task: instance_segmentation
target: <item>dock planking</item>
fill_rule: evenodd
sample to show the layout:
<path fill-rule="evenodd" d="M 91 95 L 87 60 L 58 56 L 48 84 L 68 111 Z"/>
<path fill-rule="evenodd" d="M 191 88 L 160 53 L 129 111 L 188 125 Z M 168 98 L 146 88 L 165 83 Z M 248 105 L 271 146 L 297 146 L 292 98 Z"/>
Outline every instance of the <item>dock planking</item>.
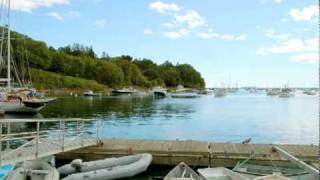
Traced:
<path fill-rule="evenodd" d="M 160 165 L 175 165 L 181 162 L 184 162 L 192 166 L 217 166 L 232 167 L 240 160 L 244 160 L 250 157 L 258 163 L 262 164 L 268 161 L 288 162 L 276 153 L 272 151 L 272 144 L 243 144 L 221 143 L 211 143 L 203 141 L 198 141 L 188 140 L 184 141 L 174 140 L 135 140 L 113 139 L 104 139 L 99 146 L 88 147 L 68 152 L 61 153 L 57 155 L 57 159 L 72 160 L 70 159 L 81 158 L 85 160 L 91 160 L 122 156 L 139 153 L 151 153 L 153 156 L 153 164 Z M 319 158 L 318 153 L 318 146 L 312 145 L 277 145 L 293 155 L 309 163 L 317 163 Z"/>

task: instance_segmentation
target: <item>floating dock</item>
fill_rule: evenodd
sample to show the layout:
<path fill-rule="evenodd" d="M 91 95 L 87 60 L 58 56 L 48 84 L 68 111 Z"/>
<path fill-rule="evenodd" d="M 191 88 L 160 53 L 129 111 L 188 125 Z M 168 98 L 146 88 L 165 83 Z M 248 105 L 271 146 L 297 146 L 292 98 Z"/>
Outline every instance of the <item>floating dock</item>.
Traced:
<path fill-rule="evenodd" d="M 313 145 L 285 145 L 263 144 L 242 144 L 220 143 L 214 143 L 202 141 L 194 141 L 190 140 L 184 141 L 174 140 L 176 141 L 152 140 L 134 140 L 112 139 L 103 139 L 99 145 L 77 149 L 72 151 L 60 153 L 56 156 L 57 160 L 72 160 L 80 157 L 86 161 L 106 158 L 122 156 L 139 153 L 151 153 L 153 156 L 153 160 L 152 164 L 157 165 L 167 165 L 174 166 L 181 162 L 184 162 L 191 166 L 207 166 L 216 167 L 220 166 L 227 167 L 234 167 L 239 160 L 244 160 L 250 158 L 256 162 L 262 164 L 267 163 L 271 160 L 278 163 L 284 162 L 285 164 L 288 160 L 281 158 L 278 153 L 274 152 L 272 147 L 276 146 L 280 147 L 293 155 L 319 169 L 319 146 Z"/>

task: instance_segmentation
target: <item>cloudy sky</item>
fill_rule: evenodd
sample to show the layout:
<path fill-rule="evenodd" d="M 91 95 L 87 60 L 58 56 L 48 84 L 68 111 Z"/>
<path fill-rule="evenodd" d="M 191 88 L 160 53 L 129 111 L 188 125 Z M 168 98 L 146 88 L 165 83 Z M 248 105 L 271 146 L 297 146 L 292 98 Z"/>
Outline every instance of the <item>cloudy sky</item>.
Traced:
<path fill-rule="evenodd" d="M 281 86 L 288 81 L 290 86 L 318 86 L 319 36 L 318 29 L 319 7 L 317 0 L 230 0 L 223 1 L 201 0 L 108 0 L 12 0 L 12 26 L 14 30 L 24 33 L 35 39 L 42 40 L 51 46 L 58 47 L 77 42 L 93 47 L 99 56 L 105 50 L 111 57 L 126 54 L 139 58 L 149 58 L 159 63 L 169 60 L 175 63 L 190 63 L 200 71 L 204 77 L 208 87 L 220 86 L 222 82 L 233 85 L 237 82 L 240 85 L 273 86 Z"/>

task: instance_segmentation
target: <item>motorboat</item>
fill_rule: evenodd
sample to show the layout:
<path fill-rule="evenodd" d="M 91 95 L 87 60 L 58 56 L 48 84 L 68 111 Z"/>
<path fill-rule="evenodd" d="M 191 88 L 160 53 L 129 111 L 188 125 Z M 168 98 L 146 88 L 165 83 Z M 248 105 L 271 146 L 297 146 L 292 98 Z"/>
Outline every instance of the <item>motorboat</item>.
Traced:
<path fill-rule="evenodd" d="M 84 96 L 89 96 L 87 97 L 94 96 L 101 96 L 101 93 L 94 93 L 94 92 L 90 90 L 85 92 L 84 91 Z"/>
<path fill-rule="evenodd" d="M 215 89 L 214 94 L 215 97 L 223 97 L 227 95 L 227 91 L 225 89 L 219 88 L 220 89 Z"/>

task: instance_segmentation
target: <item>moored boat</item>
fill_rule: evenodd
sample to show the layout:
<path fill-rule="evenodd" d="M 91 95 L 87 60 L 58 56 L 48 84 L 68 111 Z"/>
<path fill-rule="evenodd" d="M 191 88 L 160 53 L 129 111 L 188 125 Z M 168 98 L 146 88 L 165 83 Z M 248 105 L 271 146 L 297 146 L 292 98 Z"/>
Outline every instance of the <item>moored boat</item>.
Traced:
<path fill-rule="evenodd" d="M 83 162 L 79 159 L 72 162 L 63 166 L 58 168 L 61 175 L 66 176 L 63 180 L 103 180 L 116 179 L 128 177 L 131 177 L 142 172 L 146 171 L 151 163 L 152 159 L 152 154 L 135 154 L 137 155 L 126 156 L 118 158 L 110 158 L 102 160 L 93 161 L 87 162 Z"/>
<path fill-rule="evenodd" d="M 85 92 L 84 91 L 84 96 L 101 96 L 101 93 L 94 93 L 94 92 L 90 90 Z"/>
<path fill-rule="evenodd" d="M 164 180 L 204 180 L 204 178 L 203 178 L 199 175 L 192 169 L 186 164 L 183 162 L 182 162 L 179 164 L 167 174 L 164 178 Z"/>
<path fill-rule="evenodd" d="M 157 98 L 162 97 L 166 97 L 168 95 L 167 90 L 167 89 L 160 87 L 156 87 L 154 88 L 153 88 L 152 92 L 155 97 Z"/>
<path fill-rule="evenodd" d="M 246 177 L 229 169 L 222 167 L 219 167 L 215 168 L 204 168 L 196 170 L 198 171 L 198 172 L 204 179 L 209 180 L 248 180 L 250 179 Z"/>
<path fill-rule="evenodd" d="M 47 162 L 40 160 L 37 160 L 33 161 L 27 161 L 23 162 L 21 166 L 14 170 L 9 174 L 5 180 L 59 180 L 60 178 L 59 172 Z"/>
<path fill-rule="evenodd" d="M 112 95 L 118 96 L 123 95 L 132 95 L 138 92 L 136 91 L 138 90 L 136 90 L 132 88 L 125 88 L 121 89 L 117 89 L 112 91 Z"/>
<path fill-rule="evenodd" d="M 219 88 L 221 89 L 216 89 L 214 92 L 214 96 L 217 97 L 223 97 L 227 95 L 227 93 L 225 89 L 223 89 Z"/>

